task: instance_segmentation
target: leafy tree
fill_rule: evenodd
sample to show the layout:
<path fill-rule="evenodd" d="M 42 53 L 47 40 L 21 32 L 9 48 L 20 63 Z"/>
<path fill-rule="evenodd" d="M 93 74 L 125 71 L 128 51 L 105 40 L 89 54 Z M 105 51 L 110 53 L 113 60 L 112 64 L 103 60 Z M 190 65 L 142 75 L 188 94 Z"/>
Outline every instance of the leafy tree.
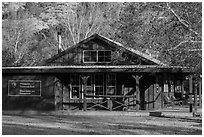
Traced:
<path fill-rule="evenodd" d="M 36 46 L 37 40 L 33 38 L 36 32 L 38 32 L 43 29 L 48 27 L 45 23 L 34 17 L 28 13 L 24 7 L 26 3 L 3 3 L 3 14 L 6 15 L 2 21 L 2 47 L 3 57 L 2 55 L 3 62 L 3 66 L 14 66 L 33 65 L 34 60 L 30 61 L 32 62 L 25 63 L 25 61 L 29 59 L 28 56 L 30 56 L 31 49 Z"/>
<path fill-rule="evenodd" d="M 62 32 L 63 44 L 64 49 L 65 49 L 70 46 L 75 44 L 84 39 L 95 33 L 103 33 L 101 34 L 108 33 L 108 25 L 104 24 L 107 23 L 107 19 L 111 20 L 109 15 L 113 14 L 113 10 L 116 11 L 116 9 L 112 7 L 116 4 L 119 8 L 118 3 L 103 3 L 91 2 L 71 3 L 67 2 L 69 3 L 50 3 L 45 12 L 41 13 L 41 18 L 51 26 L 54 27 L 54 26 L 58 28 L 59 29 L 55 31 L 60 31 Z M 103 28 L 107 28 L 104 31 Z"/>
<path fill-rule="evenodd" d="M 152 56 L 158 58 L 164 62 L 171 65 L 194 66 L 198 65 L 201 60 L 201 52 L 202 34 L 201 30 L 202 26 L 201 22 L 202 22 L 201 16 L 202 14 L 202 3 L 158 3 L 125 3 L 120 15 L 120 20 L 119 18 L 117 29 L 116 37 L 125 45 L 129 45 L 132 47 L 147 53 Z"/>
<path fill-rule="evenodd" d="M 151 3 L 146 2 L 134 3 L 109 3 L 99 2 L 101 3 L 91 2 L 62 3 L 44 2 L 35 3 L 25 2 L 21 3 L 17 2 L 2 2 L 2 34 L 3 66 L 18 66 L 37 65 L 37 63 L 52 56 L 57 53 L 58 46 L 58 34 L 61 33 L 62 37 L 62 44 L 64 49 L 75 44 L 93 34 L 94 33 L 98 33 L 131 47 L 142 51 L 171 65 L 196 66 L 201 70 L 201 65 L 202 23 L 202 3 L 169 3 L 165 2 Z"/>

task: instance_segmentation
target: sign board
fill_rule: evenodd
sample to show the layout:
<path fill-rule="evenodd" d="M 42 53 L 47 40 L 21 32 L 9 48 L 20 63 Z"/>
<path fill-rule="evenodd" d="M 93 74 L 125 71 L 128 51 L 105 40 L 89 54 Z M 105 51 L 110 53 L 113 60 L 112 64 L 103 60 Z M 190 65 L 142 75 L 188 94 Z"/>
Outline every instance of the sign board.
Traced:
<path fill-rule="evenodd" d="M 41 81 L 39 80 L 9 80 L 8 83 L 8 96 L 41 96 Z"/>

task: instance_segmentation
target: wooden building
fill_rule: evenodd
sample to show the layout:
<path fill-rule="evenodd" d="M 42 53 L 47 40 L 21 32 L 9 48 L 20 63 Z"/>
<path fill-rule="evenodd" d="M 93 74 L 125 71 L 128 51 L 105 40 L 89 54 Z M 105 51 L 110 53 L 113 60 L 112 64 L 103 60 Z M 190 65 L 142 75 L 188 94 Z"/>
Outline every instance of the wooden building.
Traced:
<path fill-rule="evenodd" d="M 163 108 L 167 104 L 174 98 L 181 99 L 184 91 L 183 86 L 183 79 L 192 72 L 190 68 L 177 66 L 169 66 L 150 56 L 128 47 L 123 46 L 119 43 L 97 34 L 94 34 L 88 38 L 62 52 L 61 52 L 37 66 L 31 67 L 2 67 L 3 77 L 3 82 L 2 86 L 3 96 L 3 109 L 17 109 L 58 110 L 70 110 L 79 109 L 88 110 L 92 109 L 97 110 L 142 110 Z"/>

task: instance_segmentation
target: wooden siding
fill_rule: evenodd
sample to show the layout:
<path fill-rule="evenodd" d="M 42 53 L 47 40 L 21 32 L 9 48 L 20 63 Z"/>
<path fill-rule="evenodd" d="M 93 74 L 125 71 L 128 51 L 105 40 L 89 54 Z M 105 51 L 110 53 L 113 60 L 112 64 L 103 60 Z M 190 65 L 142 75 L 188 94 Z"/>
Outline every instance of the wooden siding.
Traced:
<path fill-rule="evenodd" d="M 95 39 L 92 40 L 87 42 L 80 45 L 79 45 L 75 48 L 70 49 L 69 51 L 62 55 L 57 58 L 52 59 L 54 60 L 49 60 L 46 64 L 46 65 L 51 66 L 57 66 L 76 65 L 133 65 L 131 64 L 138 65 L 153 65 L 154 63 L 142 60 L 142 58 L 138 56 L 135 56 L 127 51 L 120 49 L 120 47 L 114 47 L 105 42 L 101 40 Z M 94 62 L 96 63 L 84 63 L 83 60 L 83 51 L 86 50 L 97 50 L 99 51 L 108 50 L 112 51 L 111 57 L 112 59 L 110 63 Z M 120 52 L 120 53 L 117 52 L 121 51 Z"/>

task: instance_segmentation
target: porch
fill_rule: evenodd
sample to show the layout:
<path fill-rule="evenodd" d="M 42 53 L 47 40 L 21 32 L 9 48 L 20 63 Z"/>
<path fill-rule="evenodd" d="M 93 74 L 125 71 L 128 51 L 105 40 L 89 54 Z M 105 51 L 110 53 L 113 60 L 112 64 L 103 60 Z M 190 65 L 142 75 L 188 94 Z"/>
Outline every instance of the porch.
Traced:
<path fill-rule="evenodd" d="M 160 66 L 144 65 L 123 65 L 119 66 L 49 66 L 27 67 L 11 67 L 3 68 L 3 73 L 7 78 L 6 74 L 10 76 L 14 76 L 12 79 L 19 79 L 18 75 L 21 75 L 21 79 L 32 79 L 32 77 L 37 80 L 37 79 L 42 81 L 42 98 L 47 91 L 54 93 L 54 104 L 56 110 L 64 110 L 68 109 L 72 110 L 76 109 L 87 110 L 95 109 L 96 110 L 102 109 L 107 110 L 148 110 L 155 109 L 164 108 L 165 103 L 164 99 L 165 95 L 170 95 L 175 93 L 178 86 L 182 89 L 181 87 L 184 76 L 189 75 L 191 71 L 191 68 L 175 67 Z M 51 76 L 50 80 L 47 79 Z M 177 82 L 179 79 L 181 82 Z M 49 84 L 49 87 L 45 86 Z M 13 98 L 12 96 L 7 98 Z M 26 99 L 26 97 L 22 97 Z"/>

